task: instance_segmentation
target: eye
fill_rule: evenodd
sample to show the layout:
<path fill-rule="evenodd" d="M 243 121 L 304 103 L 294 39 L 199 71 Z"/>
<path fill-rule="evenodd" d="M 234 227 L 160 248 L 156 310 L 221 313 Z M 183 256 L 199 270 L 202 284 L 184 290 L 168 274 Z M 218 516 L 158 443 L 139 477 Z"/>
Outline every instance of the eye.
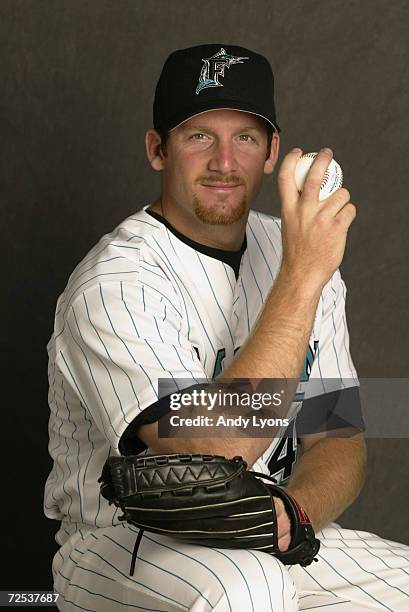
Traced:
<path fill-rule="evenodd" d="M 208 137 L 205 134 L 201 133 L 194 133 L 196 134 L 192 134 L 190 137 L 191 140 L 203 140 Z"/>
<path fill-rule="evenodd" d="M 254 142 L 255 142 L 255 139 L 251 136 L 248 134 L 242 134 L 238 137 L 240 138 L 244 138 L 245 139 L 244 142 L 249 142 L 250 140 Z"/>

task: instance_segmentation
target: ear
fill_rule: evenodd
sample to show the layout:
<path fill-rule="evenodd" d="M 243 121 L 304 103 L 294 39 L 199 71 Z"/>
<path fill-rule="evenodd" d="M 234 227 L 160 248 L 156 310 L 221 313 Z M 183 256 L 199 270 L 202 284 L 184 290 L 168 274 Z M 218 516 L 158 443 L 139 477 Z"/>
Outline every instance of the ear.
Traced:
<path fill-rule="evenodd" d="M 158 132 L 154 129 L 150 129 L 146 132 L 145 139 L 145 143 L 147 156 L 150 163 L 153 169 L 157 171 L 162 171 L 164 167 L 164 156 L 163 152 L 161 148 L 161 138 Z"/>
<path fill-rule="evenodd" d="M 280 138 L 278 132 L 273 132 L 272 136 L 271 145 L 271 150 L 270 155 L 265 162 L 264 169 L 264 174 L 271 174 L 273 171 L 277 161 L 279 152 Z"/>

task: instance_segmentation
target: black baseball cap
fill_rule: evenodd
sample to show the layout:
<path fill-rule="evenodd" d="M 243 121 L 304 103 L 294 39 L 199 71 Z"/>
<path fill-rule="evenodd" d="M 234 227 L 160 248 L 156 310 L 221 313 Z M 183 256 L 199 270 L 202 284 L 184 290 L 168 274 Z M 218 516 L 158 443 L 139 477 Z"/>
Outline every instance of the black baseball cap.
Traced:
<path fill-rule="evenodd" d="M 271 66 L 264 56 L 240 46 L 221 44 L 207 44 L 174 51 L 166 60 L 156 87 L 153 109 L 154 128 L 161 131 L 169 131 L 195 115 L 211 110 L 220 109 L 230 109 L 248 112 L 259 116 L 268 122 L 276 132 L 281 132 L 276 120 L 274 97 L 274 78 Z"/>

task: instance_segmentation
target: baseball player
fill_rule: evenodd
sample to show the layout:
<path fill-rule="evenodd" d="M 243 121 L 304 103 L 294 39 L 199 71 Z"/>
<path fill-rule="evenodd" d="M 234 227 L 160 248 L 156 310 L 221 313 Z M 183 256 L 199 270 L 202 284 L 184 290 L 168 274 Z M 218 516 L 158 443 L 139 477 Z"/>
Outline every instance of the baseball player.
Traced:
<path fill-rule="evenodd" d="M 349 437 L 327 436 L 326 431 L 338 427 L 335 421 L 320 434 L 309 436 L 305 434 L 317 404 L 306 396 L 312 381 L 321 382 L 321 403 L 333 407 L 335 395 L 339 421 L 349 423 L 359 408 L 358 377 L 351 358 L 345 314 L 346 288 L 339 271 L 349 227 L 356 215 L 347 190 L 340 189 L 324 202 L 318 201 L 320 182 L 333 154 L 324 148 L 313 162 L 301 196 L 294 185 L 294 170 L 301 151 L 295 148 L 284 157 L 278 176 L 282 213 L 280 219 L 251 210 L 264 175 L 273 173 L 279 153 L 279 129 L 275 115 L 273 77 L 268 60 L 253 51 L 232 45 L 209 44 L 173 52 L 165 63 L 154 96 L 154 128 L 146 132 L 146 148 L 151 167 L 162 174 L 161 194 L 153 204 L 146 204 L 100 240 L 76 268 L 57 304 L 54 331 L 49 343 L 49 450 L 54 462 L 45 487 L 44 514 L 62 522 L 55 539 L 60 547 L 53 560 L 54 589 L 59 593 L 59 610 L 117 611 L 122 610 L 256 612 L 307 610 L 409 610 L 409 547 L 363 531 L 347 530 L 333 522 L 357 496 L 365 479 L 365 446 L 362 434 Z M 134 574 L 130 576 L 129 565 L 138 528 L 118 519 L 121 512 L 101 496 L 98 479 L 108 456 L 179 452 L 243 457 L 249 466 L 275 477 L 307 512 L 321 543 L 317 564 L 285 566 L 274 556 L 258 550 L 221 549 L 182 542 L 166 536 L 145 532 L 140 542 Z M 264 379 L 301 379 L 306 395 L 296 395 L 289 411 L 290 423 L 285 436 L 269 437 L 160 438 L 157 423 L 171 412 L 169 396 L 159 396 L 158 379 L 185 380 L 185 388 L 202 379 L 216 379 L 222 374 L 227 378 Z M 291 522 L 280 500 L 276 499 L 279 550 L 286 551 L 291 539 Z"/>

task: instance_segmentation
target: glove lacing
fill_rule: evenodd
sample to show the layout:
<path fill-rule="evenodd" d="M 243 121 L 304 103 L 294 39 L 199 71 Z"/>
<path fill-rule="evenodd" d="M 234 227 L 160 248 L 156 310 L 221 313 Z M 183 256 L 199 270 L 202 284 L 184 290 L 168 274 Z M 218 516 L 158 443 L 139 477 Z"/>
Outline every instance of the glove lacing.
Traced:
<path fill-rule="evenodd" d="M 130 568 L 130 575 L 133 576 L 139 547 L 142 538 L 145 530 L 143 528 L 139 528 L 139 532 L 138 532 L 133 551 L 132 556 Z M 247 470 L 255 476 L 258 477 L 269 480 L 274 483 L 277 484 L 277 479 L 269 475 L 257 471 Z M 125 520 L 125 517 L 119 517 L 119 520 Z"/>

